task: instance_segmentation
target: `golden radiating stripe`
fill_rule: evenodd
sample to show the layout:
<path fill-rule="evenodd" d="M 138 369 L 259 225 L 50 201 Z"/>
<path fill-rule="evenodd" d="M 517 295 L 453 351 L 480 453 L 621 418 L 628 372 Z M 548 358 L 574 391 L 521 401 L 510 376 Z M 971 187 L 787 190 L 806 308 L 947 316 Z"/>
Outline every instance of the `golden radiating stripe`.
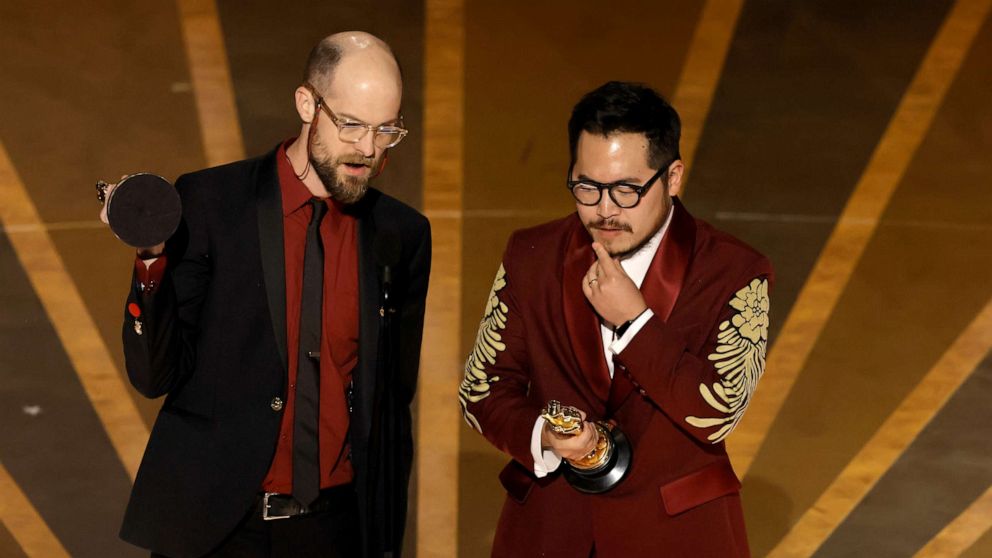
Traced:
<path fill-rule="evenodd" d="M 244 149 L 226 51 L 216 6 L 214 0 L 177 0 L 198 115 L 204 151 L 208 165 L 215 166 L 244 158 Z"/>
<path fill-rule="evenodd" d="M 737 472 L 743 476 L 749 468 L 800 372 L 805 368 L 807 360 L 876 227 L 880 217 L 927 131 L 988 12 L 991 0 L 958 0 L 946 18 L 909 86 L 800 293 L 769 355 L 766 372 L 748 412 L 734 434 L 728 438 L 728 447 Z"/>
<path fill-rule="evenodd" d="M 979 314 L 947 350 L 915 388 L 901 403 L 813 505 L 808 509 L 769 555 L 769 558 L 811 556 L 858 504 L 940 410 L 992 349 L 992 298 Z"/>
<path fill-rule="evenodd" d="M 992 527 L 992 485 L 985 492 L 923 547 L 920 551 L 915 554 L 913 558 L 953 558 L 959 556 L 967 550 Z"/>
<path fill-rule="evenodd" d="M 114 361 L 65 266 L 40 218 L 1 141 L 0 143 L 0 223 L 5 229 L 25 225 L 35 227 L 9 236 L 13 248 L 48 316 L 70 361 L 120 460 L 133 481 L 148 437 L 148 431 Z"/>
<path fill-rule="evenodd" d="M 462 0 L 426 0 L 425 55 L 423 189 L 424 211 L 432 221 L 433 255 L 418 392 L 417 465 L 417 556 L 421 558 L 447 558 L 457 555 L 459 432 L 461 421 L 456 395 L 464 355 L 460 354 L 463 161 L 464 85 L 464 11 Z"/>
<path fill-rule="evenodd" d="M 51 558 L 69 557 L 68 553 L 3 465 L 0 461 L 0 495 L 0 519 L 28 557 Z"/>
<path fill-rule="evenodd" d="M 678 110 L 682 123 L 682 135 L 680 145 L 682 159 L 686 167 L 686 177 L 691 173 L 692 163 L 733 36 L 744 0 L 707 0 L 695 30 L 673 99 L 673 106 Z M 683 186 L 682 198 L 686 195 Z"/>

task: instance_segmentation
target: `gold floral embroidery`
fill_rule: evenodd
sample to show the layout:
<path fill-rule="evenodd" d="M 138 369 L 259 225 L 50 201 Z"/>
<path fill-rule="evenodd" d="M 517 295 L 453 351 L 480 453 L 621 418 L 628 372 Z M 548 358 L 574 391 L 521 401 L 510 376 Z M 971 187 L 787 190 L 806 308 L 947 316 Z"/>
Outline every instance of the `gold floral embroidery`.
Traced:
<path fill-rule="evenodd" d="M 464 418 L 469 425 L 481 433 L 482 429 L 477 419 L 467 408 L 468 403 L 477 403 L 490 395 L 490 384 L 499 380 L 499 376 L 489 377 L 486 372 L 486 365 L 494 365 L 497 357 L 506 347 L 499 332 L 507 326 L 508 307 L 499 298 L 497 293 L 506 286 L 505 270 L 501 263 L 487 301 L 485 312 L 480 324 L 474 349 L 467 359 L 464 378 L 459 387 L 459 400 L 462 407 Z"/>
<path fill-rule="evenodd" d="M 764 369 L 769 321 L 768 317 L 769 303 L 767 279 L 754 278 L 747 287 L 739 290 L 728 304 L 737 312 L 731 319 L 720 323 L 716 351 L 708 357 L 721 377 L 719 382 L 711 385 L 700 384 L 699 391 L 705 402 L 725 416 L 710 418 L 686 417 L 686 423 L 699 428 L 722 426 L 707 438 L 715 444 L 721 441 L 733 430 L 745 411 L 751 396 Z"/>

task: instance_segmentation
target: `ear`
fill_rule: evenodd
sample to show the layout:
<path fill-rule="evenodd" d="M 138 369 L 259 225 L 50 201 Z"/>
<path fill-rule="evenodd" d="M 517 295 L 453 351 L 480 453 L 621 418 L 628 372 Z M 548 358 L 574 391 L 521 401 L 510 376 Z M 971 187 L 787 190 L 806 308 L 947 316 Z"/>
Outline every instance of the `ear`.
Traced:
<path fill-rule="evenodd" d="M 677 196 L 681 191 L 682 185 L 682 181 L 684 174 L 684 164 L 680 159 L 675 161 L 669 166 L 668 175 L 668 179 L 667 183 L 670 196 Z"/>
<path fill-rule="evenodd" d="M 309 124 L 313 119 L 316 106 L 314 98 L 312 94 L 306 87 L 300 86 L 295 91 L 295 103 L 296 109 L 303 123 Z"/>

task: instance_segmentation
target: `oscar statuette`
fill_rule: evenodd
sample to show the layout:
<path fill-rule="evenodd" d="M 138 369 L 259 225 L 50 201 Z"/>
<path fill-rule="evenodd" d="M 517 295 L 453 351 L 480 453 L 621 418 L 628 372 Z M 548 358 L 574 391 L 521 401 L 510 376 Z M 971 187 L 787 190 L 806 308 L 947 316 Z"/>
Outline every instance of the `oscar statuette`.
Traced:
<path fill-rule="evenodd" d="M 138 173 L 123 177 L 112 190 L 107 182 L 100 181 L 96 183 L 97 199 L 106 206 L 109 225 L 111 229 L 118 238 L 132 247 L 141 248 L 156 246 L 168 240 L 178 228 L 181 218 L 181 204 L 179 196 L 174 187 L 162 177 L 148 173 Z"/>
<path fill-rule="evenodd" d="M 629 471 L 632 463 L 632 447 L 625 435 L 616 425 L 609 422 L 596 421 L 591 423 L 596 430 L 596 443 L 594 449 L 588 454 L 579 459 L 564 459 L 563 474 L 567 482 L 578 491 L 591 494 L 605 493 L 622 481 Z M 576 436 L 584 430 L 583 421 L 577 408 L 563 405 L 558 400 L 550 400 L 540 415 L 547 423 L 552 435 L 560 437 Z"/>

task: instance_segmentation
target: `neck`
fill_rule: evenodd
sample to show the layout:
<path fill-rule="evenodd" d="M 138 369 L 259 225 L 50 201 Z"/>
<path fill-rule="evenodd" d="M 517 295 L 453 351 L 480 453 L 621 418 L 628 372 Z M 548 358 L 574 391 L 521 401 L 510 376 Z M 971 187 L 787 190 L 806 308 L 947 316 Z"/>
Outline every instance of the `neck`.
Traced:
<path fill-rule="evenodd" d="M 321 198 L 326 198 L 330 195 L 312 166 L 307 170 L 309 161 L 308 146 L 309 126 L 304 125 L 301 130 L 300 134 L 286 150 L 286 155 L 298 178 L 303 173 L 306 174 L 301 180 L 313 196 Z"/>

